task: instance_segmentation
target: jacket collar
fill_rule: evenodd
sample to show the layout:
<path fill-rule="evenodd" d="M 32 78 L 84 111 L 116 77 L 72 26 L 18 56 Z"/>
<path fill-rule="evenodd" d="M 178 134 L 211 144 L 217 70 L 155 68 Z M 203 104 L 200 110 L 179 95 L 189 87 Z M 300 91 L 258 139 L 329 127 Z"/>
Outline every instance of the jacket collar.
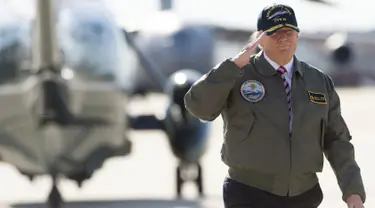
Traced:
<path fill-rule="evenodd" d="M 260 73 L 265 76 L 272 76 L 276 74 L 277 73 L 276 71 L 270 63 L 265 59 L 263 51 L 260 51 L 259 53 L 255 55 L 254 59 L 254 63 L 257 65 L 259 65 L 262 67 L 261 69 L 257 68 L 255 69 Z M 294 59 L 293 64 L 294 72 L 298 72 L 303 78 L 303 72 L 302 68 L 301 63 L 295 55 L 294 54 Z"/>

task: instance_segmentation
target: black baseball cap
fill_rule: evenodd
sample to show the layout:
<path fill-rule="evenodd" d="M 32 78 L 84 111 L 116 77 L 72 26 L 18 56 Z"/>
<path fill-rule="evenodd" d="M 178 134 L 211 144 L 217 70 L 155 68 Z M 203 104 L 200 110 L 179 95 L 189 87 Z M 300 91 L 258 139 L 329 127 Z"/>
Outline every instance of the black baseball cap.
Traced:
<path fill-rule="evenodd" d="M 257 25 L 257 31 L 262 30 L 267 32 L 267 35 L 271 35 L 279 29 L 287 27 L 293 29 L 298 32 L 299 32 L 299 30 L 296 18 L 294 11 L 290 6 L 283 4 L 274 4 L 267 6 L 263 9 L 259 15 Z"/>

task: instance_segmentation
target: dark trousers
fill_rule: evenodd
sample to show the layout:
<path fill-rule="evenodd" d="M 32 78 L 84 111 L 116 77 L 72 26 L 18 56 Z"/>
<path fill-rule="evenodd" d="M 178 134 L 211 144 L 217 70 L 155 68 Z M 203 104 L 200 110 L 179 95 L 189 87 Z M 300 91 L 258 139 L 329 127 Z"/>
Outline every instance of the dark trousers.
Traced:
<path fill-rule="evenodd" d="M 321 188 L 319 184 L 316 185 L 311 189 L 300 195 L 291 197 L 287 196 L 281 196 L 275 195 L 265 191 L 252 187 L 246 185 L 233 180 L 226 177 L 223 187 L 223 196 L 225 208 L 317 208 L 321 203 L 323 199 L 323 194 Z"/>

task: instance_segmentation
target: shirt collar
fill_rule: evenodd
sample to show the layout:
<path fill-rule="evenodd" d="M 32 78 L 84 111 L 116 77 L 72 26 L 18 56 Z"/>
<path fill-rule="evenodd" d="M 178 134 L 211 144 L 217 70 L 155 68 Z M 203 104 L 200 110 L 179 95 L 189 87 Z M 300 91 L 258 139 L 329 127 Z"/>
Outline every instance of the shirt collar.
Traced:
<path fill-rule="evenodd" d="M 289 76 L 292 75 L 293 69 L 293 64 L 294 58 L 293 56 L 289 63 L 287 63 L 284 67 L 287 71 Z M 265 52 L 264 55 L 265 58 L 275 70 L 276 70 L 281 66 L 269 58 L 266 54 Z"/>

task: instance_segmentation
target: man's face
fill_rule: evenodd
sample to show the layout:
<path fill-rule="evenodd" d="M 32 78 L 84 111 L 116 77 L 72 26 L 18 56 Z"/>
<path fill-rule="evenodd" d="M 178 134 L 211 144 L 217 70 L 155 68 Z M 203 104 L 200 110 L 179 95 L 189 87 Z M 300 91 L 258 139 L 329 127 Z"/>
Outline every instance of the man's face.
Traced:
<path fill-rule="evenodd" d="M 282 28 L 277 31 L 270 36 L 265 36 L 262 40 L 261 44 L 266 53 L 283 56 L 290 56 L 294 55 L 295 52 L 297 47 L 299 36 L 298 32 L 292 29 L 288 28 Z"/>

